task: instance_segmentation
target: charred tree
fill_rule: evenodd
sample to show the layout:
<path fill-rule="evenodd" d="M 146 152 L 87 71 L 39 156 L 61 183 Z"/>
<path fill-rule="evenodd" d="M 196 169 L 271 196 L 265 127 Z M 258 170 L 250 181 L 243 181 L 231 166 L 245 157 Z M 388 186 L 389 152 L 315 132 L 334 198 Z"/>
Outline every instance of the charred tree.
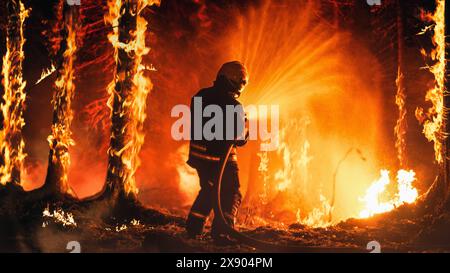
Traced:
<path fill-rule="evenodd" d="M 444 174 L 446 194 L 446 203 L 448 208 L 450 204 L 450 155 L 449 151 L 450 147 L 450 109 L 450 78 L 449 80 L 450 70 L 448 61 L 450 54 L 450 34 L 449 27 L 447 24 L 448 20 L 445 20 L 445 56 L 444 87 L 443 98 L 444 102 L 445 126 L 444 157 Z M 444 18 L 450 18 L 450 1 L 445 1 L 445 7 Z"/>
<path fill-rule="evenodd" d="M 106 181 L 103 196 L 109 200 L 114 208 L 126 208 L 130 206 L 135 206 L 139 203 L 137 197 L 138 190 L 136 186 L 135 175 L 140 162 L 138 156 L 139 152 L 144 141 L 144 135 L 143 128 L 145 119 L 146 97 L 152 87 L 151 81 L 144 76 L 145 68 L 141 63 L 143 58 L 149 51 L 145 44 L 145 32 L 147 28 L 147 22 L 140 14 L 147 5 L 158 4 L 159 1 L 124 0 L 122 1 L 109 1 L 109 15 L 107 19 L 113 27 L 113 32 L 109 38 L 114 47 L 116 66 L 113 80 L 109 86 L 108 91 L 110 95 L 108 105 L 111 110 L 111 128 L 110 145 L 108 151 L 108 167 Z"/>
<path fill-rule="evenodd" d="M 136 56 L 134 51 L 127 52 L 125 48 L 118 48 L 116 54 L 116 71 L 115 73 L 116 81 L 113 88 L 111 116 L 111 130 L 110 147 L 108 153 L 108 166 L 106 182 L 106 190 L 105 194 L 114 201 L 121 200 L 137 201 L 136 193 L 130 184 L 135 182 L 131 164 L 126 164 L 124 157 L 126 153 L 130 153 L 130 146 L 133 140 L 133 134 L 132 129 L 129 125 L 133 122 L 130 114 L 132 105 L 129 103 L 132 99 L 134 86 L 133 77 L 137 71 L 135 60 Z M 118 42 L 129 45 L 135 38 L 137 23 L 136 11 L 137 7 L 135 0 L 131 1 L 124 1 L 120 9 L 121 16 L 118 21 Z"/>
<path fill-rule="evenodd" d="M 449 185 L 448 181 L 449 177 L 448 156 L 448 133 L 450 128 L 448 121 L 449 98 L 446 90 L 448 83 L 446 79 L 448 76 L 446 61 L 448 50 L 446 43 L 446 35 L 448 31 L 445 20 L 448 15 L 448 1 L 440 0 L 436 0 L 436 7 L 433 14 L 423 14 L 423 19 L 432 23 L 432 42 L 434 47 L 431 53 L 425 55 L 435 63 L 429 67 L 430 72 L 434 75 L 434 87 L 427 92 L 426 99 L 432 103 L 432 107 L 426 112 L 421 108 L 416 109 L 416 116 L 424 125 L 424 133 L 427 139 L 434 143 L 435 158 L 439 168 L 439 172 L 433 184 L 423 198 L 424 207 L 427 211 L 431 210 L 434 213 L 440 214 L 448 197 Z"/>
<path fill-rule="evenodd" d="M 396 24 L 397 26 L 397 60 L 398 66 L 397 77 L 396 81 L 397 91 L 395 99 L 396 104 L 398 108 L 399 115 L 397 121 L 394 132 L 396 137 L 396 141 L 395 146 L 397 150 L 397 155 L 399 162 L 400 169 L 407 165 L 406 158 L 407 160 L 406 151 L 406 139 L 407 121 L 406 116 L 407 112 L 406 107 L 406 95 L 405 91 L 404 70 L 404 35 L 403 10 L 402 5 L 400 0 L 396 0 L 397 20 Z"/>
<path fill-rule="evenodd" d="M 73 119 L 72 104 L 75 89 L 74 80 L 74 65 L 77 48 L 76 40 L 77 25 L 79 14 L 79 10 L 77 5 L 73 5 L 69 6 L 65 1 L 61 1 L 58 5 L 62 5 L 63 13 L 63 26 L 60 33 L 61 41 L 57 58 L 57 79 L 54 85 L 55 90 L 52 102 L 53 110 L 52 131 L 48 139 L 50 149 L 47 175 L 44 186 L 45 190 L 55 196 L 74 196 L 74 192 L 71 189 L 68 183 L 68 171 L 70 163 L 70 159 L 69 148 L 74 144 L 70 127 Z"/>
<path fill-rule="evenodd" d="M 442 144 L 441 155 L 442 159 L 438 176 L 424 198 L 424 204 L 426 209 L 430 210 L 433 217 L 431 223 L 427 222 L 427 224 L 418 235 L 416 241 L 425 244 L 435 245 L 438 244 L 449 244 L 448 230 L 450 226 L 450 216 L 449 212 L 450 208 L 450 153 L 449 155 L 450 141 L 449 137 L 450 133 L 450 94 L 448 93 L 449 87 L 449 68 L 448 64 L 450 35 L 446 20 L 450 15 L 450 1 L 436 0 L 437 8 L 433 18 L 436 24 L 434 31 L 434 37 L 433 41 L 436 46 L 436 55 L 438 60 L 437 70 L 434 69 L 436 80 L 442 91 L 441 96 L 442 101 L 443 123 L 441 128 L 442 140 Z"/>
<path fill-rule="evenodd" d="M 0 135 L 1 154 L 0 161 L 0 184 L 4 185 L 9 183 L 20 186 L 21 174 L 25 157 L 24 148 L 25 144 L 22 135 L 22 129 L 25 123 L 23 116 L 26 98 L 25 87 L 26 83 L 23 79 L 22 72 L 22 65 L 24 58 L 23 46 L 25 42 L 24 33 L 24 22 L 29 13 L 20 0 L 9 0 L 6 2 L 7 10 L 7 24 L 6 53 L 3 59 L 3 65 L 2 69 L 4 90 L 3 101 L 1 105 L 1 112 L 3 120 Z"/>

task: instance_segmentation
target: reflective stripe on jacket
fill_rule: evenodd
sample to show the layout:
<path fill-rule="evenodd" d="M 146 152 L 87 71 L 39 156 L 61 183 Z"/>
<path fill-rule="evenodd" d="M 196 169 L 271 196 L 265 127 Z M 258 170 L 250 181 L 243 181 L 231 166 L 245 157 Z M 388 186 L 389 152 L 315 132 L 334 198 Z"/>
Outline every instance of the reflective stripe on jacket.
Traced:
<path fill-rule="evenodd" d="M 189 157 L 192 158 L 214 162 L 219 162 L 221 158 L 208 152 L 206 147 L 202 145 L 194 143 L 191 140 L 190 148 Z M 236 148 L 233 148 L 233 149 L 229 158 L 228 161 L 235 162 L 237 162 Z"/>

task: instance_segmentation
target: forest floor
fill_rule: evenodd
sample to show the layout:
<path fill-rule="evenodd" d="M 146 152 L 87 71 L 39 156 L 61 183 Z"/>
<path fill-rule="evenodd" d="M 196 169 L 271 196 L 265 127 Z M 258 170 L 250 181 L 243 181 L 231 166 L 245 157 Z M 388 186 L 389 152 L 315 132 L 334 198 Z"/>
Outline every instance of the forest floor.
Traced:
<path fill-rule="evenodd" d="M 0 252 L 71 252 L 67 248 L 67 244 L 71 241 L 79 241 L 82 252 L 175 252 L 179 253 L 202 252 L 258 252 L 258 250 L 246 245 L 236 245 L 225 247 L 216 246 L 208 234 L 209 227 L 207 227 L 205 235 L 195 239 L 188 238 L 184 229 L 184 218 L 148 209 L 146 214 L 126 222 L 116 223 L 97 220 L 84 211 L 72 211 L 73 220 L 61 211 L 53 213 L 50 209 L 47 214 L 34 218 L 33 224 L 26 226 L 17 222 L 11 215 L 8 219 L 2 218 L 3 226 L 0 230 Z M 367 248 L 367 244 L 371 241 L 376 241 L 380 243 L 382 252 L 450 252 L 450 240 L 447 234 L 450 227 L 450 216 L 445 215 L 437 219 L 425 216 L 418 219 L 414 218 L 414 207 L 404 206 L 392 212 L 367 219 L 350 219 L 333 226 L 322 228 L 314 228 L 298 224 L 289 225 L 282 228 L 270 225 L 251 228 L 237 225 L 240 231 L 251 237 L 281 245 L 287 245 L 320 247 L 322 252 L 336 252 L 327 249 L 341 248 L 353 250 L 357 252 L 370 252 Z"/>

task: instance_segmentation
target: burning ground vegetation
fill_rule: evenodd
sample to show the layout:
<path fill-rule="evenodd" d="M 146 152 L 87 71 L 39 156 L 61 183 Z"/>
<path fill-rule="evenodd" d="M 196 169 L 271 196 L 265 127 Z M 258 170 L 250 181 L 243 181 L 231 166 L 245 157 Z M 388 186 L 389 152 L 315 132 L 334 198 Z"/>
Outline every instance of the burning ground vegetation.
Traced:
<path fill-rule="evenodd" d="M 314 1 L 272 0 L 225 1 L 217 0 L 86 0 L 77 5 L 76 1 L 48 0 L 42 1 L 8 0 L 1 3 L 0 33 L 2 62 L 0 153 L 0 250 L 4 252 L 69 252 L 77 249 L 85 252 L 367 252 L 368 242 L 377 241 L 384 252 L 446 252 L 450 250 L 449 155 L 447 56 L 448 52 L 448 29 L 445 24 L 449 8 L 446 0 L 384 0 L 381 5 L 369 5 L 367 1 L 333 0 Z M 185 218 L 199 189 L 197 173 L 186 164 L 190 144 L 172 139 L 171 128 L 174 121 L 170 114 L 173 105 L 188 104 L 195 91 L 210 85 L 220 64 L 230 60 L 240 60 L 248 66 L 250 81 L 241 99 L 244 105 L 276 105 L 280 110 L 278 144 L 276 151 L 260 151 L 263 140 L 252 141 L 239 151 L 239 170 L 243 199 L 237 220 L 238 244 L 224 247 L 213 244 L 209 234 L 211 217 L 208 221 L 205 234 L 195 239 L 188 238 L 185 231 Z M 249 121 L 274 123 L 272 112 L 249 112 Z"/>

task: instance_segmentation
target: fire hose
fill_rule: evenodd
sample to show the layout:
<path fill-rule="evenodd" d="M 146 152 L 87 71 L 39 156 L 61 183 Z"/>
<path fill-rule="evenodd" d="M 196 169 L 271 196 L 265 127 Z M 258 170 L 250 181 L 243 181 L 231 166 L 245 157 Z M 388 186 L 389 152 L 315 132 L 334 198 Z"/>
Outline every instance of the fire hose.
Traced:
<path fill-rule="evenodd" d="M 317 253 L 344 252 L 348 253 L 357 252 L 364 252 L 356 248 L 340 247 L 332 247 L 334 248 L 327 247 L 301 246 L 283 245 L 256 239 L 248 236 L 238 231 L 227 222 L 223 213 L 221 203 L 221 185 L 224 172 L 231 152 L 234 144 L 228 144 L 227 147 L 226 152 L 219 162 L 219 170 L 217 180 L 215 184 L 216 202 L 214 209 L 215 217 L 218 217 L 220 224 L 224 227 L 224 231 L 230 236 L 239 242 L 255 248 L 261 251 L 272 252 L 290 252 Z"/>

